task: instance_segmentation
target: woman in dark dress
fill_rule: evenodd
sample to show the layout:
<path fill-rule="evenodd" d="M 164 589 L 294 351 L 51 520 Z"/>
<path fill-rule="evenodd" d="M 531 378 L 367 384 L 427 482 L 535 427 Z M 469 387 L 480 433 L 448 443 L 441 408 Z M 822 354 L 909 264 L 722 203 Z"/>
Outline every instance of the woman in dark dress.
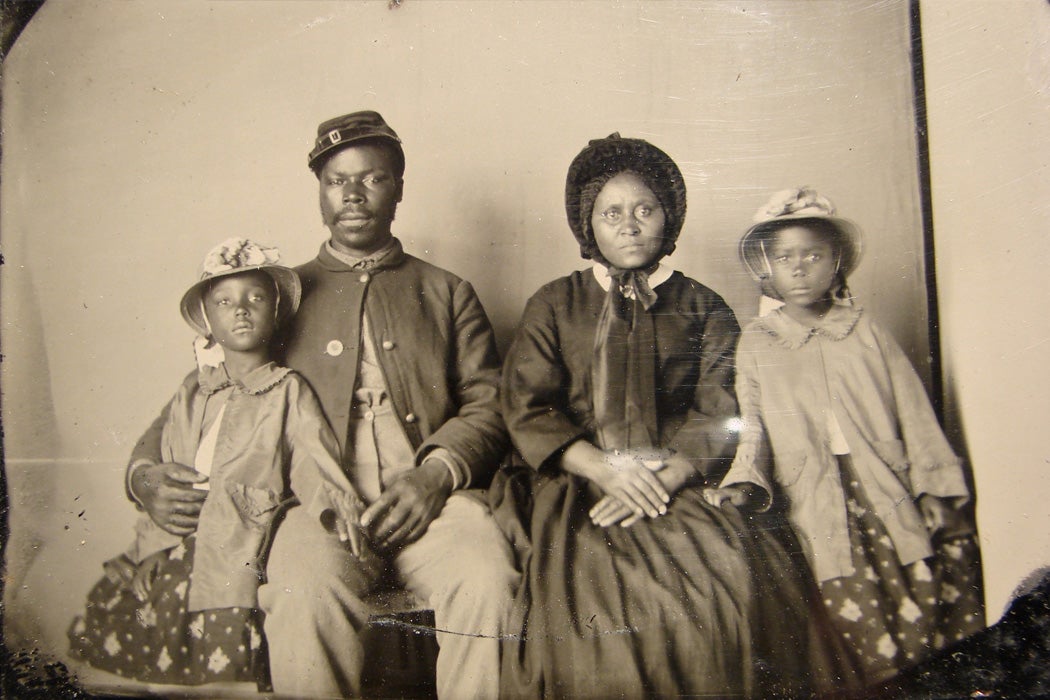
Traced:
<path fill-rule="evenodd" d="M 501 695 L 509 697 L 629 697 L 790 692 L 837 683 L 809 668 L 816 657 L 820 673 L 835 675 L 839 670 L 810 646 L 812 585 L 778 540 L 750 526 L 732 509 L 720 512 L 703 501 L 702 486 L 718 482 L 734 446 L 737 407 L 733 393 L 733 354 L 740 329 L 731 310 L 716 293 L 661 261 L 674 250 L 687 205 L 682 173 L 667 155 L 647 142 L 613 135 L 590 143 L 572 162 L 565 187 L 569 227 L 594 266 L 546 284 L 529 301 L 506 362 L 503 379 L 503 411 L 516 448 L 530 468 L 504 470 L 490 492 L 497 517 L 518 548 L 524 573 L 512 628 L 522 630 L 505 645 Z"/>

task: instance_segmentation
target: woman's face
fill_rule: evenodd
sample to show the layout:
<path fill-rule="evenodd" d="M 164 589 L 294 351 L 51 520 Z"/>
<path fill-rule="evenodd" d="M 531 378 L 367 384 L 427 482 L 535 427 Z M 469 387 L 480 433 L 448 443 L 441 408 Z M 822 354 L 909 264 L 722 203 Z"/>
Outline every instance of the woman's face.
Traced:
<path fill-rule="evenodd" d="M 596 197 L 591 218 L 591 223 L 597 245 L 604 258 L 613 266 L 622 269 L 642 269 L 651 266 L 660 256 L 664 243 L 665 213 L 657 198 L 640 177 L 633 173 L 625 172 L 617 175 L 608 181 Z"/>

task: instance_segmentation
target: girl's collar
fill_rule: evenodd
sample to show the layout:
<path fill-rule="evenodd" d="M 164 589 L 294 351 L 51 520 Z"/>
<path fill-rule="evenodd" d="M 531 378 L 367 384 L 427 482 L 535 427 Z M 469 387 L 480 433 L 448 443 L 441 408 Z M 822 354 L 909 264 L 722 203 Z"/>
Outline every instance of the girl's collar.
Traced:
<path fill-rule="evenodd" d="M 863 309 L 859 306 L 844 302 L 836 302 L 818 323 L 811 325 L 801 324 L 790 316 L 781 308 L 774 309 L 754 321 L 755 327 L 771 335 L 777 343 L 789 349 L 799 349 L 813 336 L 819 334 L 835 341 L 843 340 L 850 334 L 862 315 Z"/>
<path fill-rule="evenodd" d="M 655 288 L 668 280 L 674 274 L 675 269 L 661 262 L 657 264 L 657 269 L 648 276 L 648 281 L 650 288 Z M 608 292 L 611 284 L 611 278 L 607 267 L 599 263 L 595 263 L 592 267 L 592 272 L 596 280 L 603 290 Z"/>
<path fill-rule="evenodd" d="M 198 385 L 207 396 L 228 386 L 237 385 L 249 394 L 259 394 L 264 393 L 281 381 L 290 369 L 278 366 L 273 360 L 253 370 L 239 381 L 234 380 L 230 377 L 225 364 L 225 354 L 221 345 L 198 335 L 194 342 L 194 350 L 198 366 Z"/>
<path fill-rule="evenodd" d="M 206 395 L 215 393 L 229 386 L 235 386 L 246 393 L 256 395 L 265 393 L 278 384 L 291 370 L 270 361 L 248 373 L 238 381 L 230 378 L 224 364 L 217 367 L 206 366 L 198 369 L 198 383 L 202 392 Z"/>

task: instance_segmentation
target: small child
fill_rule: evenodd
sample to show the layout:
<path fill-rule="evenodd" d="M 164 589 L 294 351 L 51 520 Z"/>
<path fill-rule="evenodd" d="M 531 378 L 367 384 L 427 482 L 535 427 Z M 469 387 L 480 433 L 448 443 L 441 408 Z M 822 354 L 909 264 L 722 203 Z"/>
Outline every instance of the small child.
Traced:
<path fill-rule="evenodd" d="M 183 538 L 164 531 L 145 514 L 138 519 L 135 541 L 126 553 L 105 564 L 106 574 L 89 593 L 85 615 L 76 618 L 69 632 L 72 655 L 100 669 L 147 682 L 188 684 L 257 680 L 266 663 L 261 649 L 261 615 L 257 608 L 257 590 L 263 578 L 265 550 L 276 514 L 294 498 L 360 556 L 369 555 L 357 522 L 364 507 L 340 467 L 337 444 L 312 390 L 297 374 L 270 361 L 270 343 L 279 325 L 296 313 L 301 295 L 300 279 L 292 269 L 278 265 L 279 252 L 245 239 L 228 239 L 207 254 L 199 281 L 186 292 L 180 305 L 184 319 L 200 336 L 195 343 L 199 367 L 185 379 L 168 406 L 161 442 L 165 461 L 189 465 L 208 478 L 197 485 L 208 489 L 195 533 Z"/>
<path fill-rule="evenodd" d="M 708 502 L 768 509 L 774 499 L 783 497 L 789 520 L 796 529 L 830 615 L 866 685 L 885 680 L 933 651 L 982 628 L 982 609 L 976 586 L 977 546 L 961 507 L 969 498 L 961 466 L 941 430 L 917 374 L 893 338 L 852 301 L 845 281 L 860 259 L 862 240 L 856 225 L 835 216 L 832 203 L 807 187 L 775 194 L 740 241 L 740 258 L 766 294 L 784 305 L 749 323 L 738 346 L 736 388 L 744 427 L 734 462 L 718 489 L 707 491 Z"/>

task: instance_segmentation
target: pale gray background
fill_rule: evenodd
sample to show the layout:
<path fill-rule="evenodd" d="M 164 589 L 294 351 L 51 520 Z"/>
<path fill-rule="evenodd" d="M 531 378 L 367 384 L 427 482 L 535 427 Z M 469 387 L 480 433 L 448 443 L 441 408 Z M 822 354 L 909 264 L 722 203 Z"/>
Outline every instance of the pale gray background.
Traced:
<path fill-rule="evenodd" d="M 404 197 L 394 229 L 408 249 L 474 282 L 505 346 L 528 295 L 544 282 L 584 265 L 564 220 L 562 193 L 566 165 L 587 140 L 615 131 L 649 139 L 673 156 L 686 174 L 690 209 L 673 265 L 722 293 L 743 320 L 753 314 L 758 296 L 734 256 L 736 241 L 756 208 L 777 188 L 811 183 L 867 231 L 868 253 L 850 286 L 903 344 L 926 379 L 929 371 L 906 2 L 408 2 L 392 11 L 385 2 L 134 2 L 50 0 L 30 23 L 4 65 L 2 208 L 3 420 L 13 510 L 6 598 L 8 632 L 64 652 L 64 628 L 107 559 L 126 545 L 134 512 L 123 498 L 122 474 L 130 446 L 191 365 L 190 335 L 176 308 L 205 251 L 224 237 L 243 234 L 280 248 L 291 265 L 309 259 L 326 236 L 316 208 L 316 181 L 304 166 L 317 121 L 354 109 L 379 109 L 404 139 L 408 162 Z M 1041 276 L 1047 256 L 1047 6 L 1038 0 L 951 2 L 924 3 L 946 383 L 955 442 L 975 463 L 992 621 L 1023 574 L 1050 560 L 1045 442 L 1039 439 L 1047 411 L 1046 315 L 1023 285 Z"/>

